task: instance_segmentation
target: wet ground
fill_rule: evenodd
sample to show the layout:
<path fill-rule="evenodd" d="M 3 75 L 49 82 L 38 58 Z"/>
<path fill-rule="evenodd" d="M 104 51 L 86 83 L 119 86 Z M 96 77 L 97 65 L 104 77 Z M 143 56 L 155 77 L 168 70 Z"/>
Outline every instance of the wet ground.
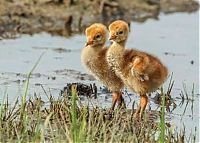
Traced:
<path fill-rule="evenodd" d="M 8 95 L 8 98 L 11 102 L 23 94 L 24 82 L 26 78 L 26 74 L 30 71 L 41 54 L 44 53 L 40 62 L 33 74 L 30 81 L 29 97 L 33 96 L 35 93 L 41 96 L 44 101 L 47 98 L 45 94 L 49 94 L 56 96 L 60 94 L 60 92 L 67 83 L 75 82 L 79 82 L 88 84 L 93 83 L 97 84 L 99 94 L 97 99 L 92 99 L 90 100 L 92 104 L 104 107 L 111 107 L 111 94 L 101 92 L 100 88 L 102 85 L 91 76 L 87 74 L 87 72 L 80 63 L 80 52 L 85 43 L 85 39 L 84 35 L 74 35 L 68 38 L 57 36 L 52 36 L 46 33 L 38 33 L 40 34 L 28 35 L 20 35 L 17 39 L 1 40 L 0 43 L 0 95 Z M 148 20 L 144 23 L 139 23 L 131 22 L 131 30 L 130 37 L 127 43 L 127 47 L 132 48 L 136 48 L 153 54 L 160 58 L 167 66 L 170 72 L 173 72 L 173 79 L 175 82 L 172 92 L 172 96 L 174 99 L 177 106 L 175 110 L 167 115 L 167 120 L 171 122 L 174 127 L 178 126 L 181 127 L 185 125 L 188 132 L 187 133 L 193 132 L 196 126 L 199 133 L 199 118 L 199 84 L 198 77 L 199 71 L 198 38 L 198 12 L 189 14 L 178 13 L 171 15 L 160 14 L 159 21 L 153 20 Z M 131 108 L 133 101 L 138 102 L 139 97 L 130 93 L 130 95 L 124 95 L 128 108 Z M 181 90 L 185 96 L 183 85 L 185 83 L 187 90 L 189 99 L 183 101 L 180 96 Z M 154 101 L 151 97 L 148 109 L 156 110 L 159 106 Z M 165 89 L 167 88 L 169 80 L 164 85 Z M 193 84 L 194 86 L 194 96 L 192 96 Z M 84 97 L 83 102 L 89 102 Z M 0 100 L 2 100 L 4 96 L 0 96 Z M 193 98 L 195 100 L 189 100 Z"/>
<path fill-rule="evenodd" d="M 150 18 L 158 19 L 160 13 L 189 12 L 189 13 L 198 10 L 199 6 L 198 2 L 194 0 L 179 0 L 175 1 L 171 0 L 132 0 L 134 1 L 126 0 L 111 0 L 113 1 L 107 0 L 54 0 L 31 0 L 33 1 L 25 0 L 0 0 L 0 38 L 3 37 L 9 38 L 15 36 L 19 33 L 34 34 L 43 31 L 56 35 L 60 35 L 64 36 L 69 37 L 75 33 L 80 33 L 84 31 L 85 27 L 94 22 L 102 22 L 108 25 L 112 21 L 116 19 L 124 19 L 129 22 L 134 21 L 143 22 Z"/>

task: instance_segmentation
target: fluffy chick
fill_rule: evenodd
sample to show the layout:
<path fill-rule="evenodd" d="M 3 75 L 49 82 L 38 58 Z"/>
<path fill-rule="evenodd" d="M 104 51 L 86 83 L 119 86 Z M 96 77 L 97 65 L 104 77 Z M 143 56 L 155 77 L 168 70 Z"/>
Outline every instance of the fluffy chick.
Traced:
<path fill-rule="evenodd" d="M 105 47 L 105 43 L 107 38 L 107 29 L 104 25 L 99 23 L 95 23 L 88 27 L 85 31 L 86 37 L 87 37 L 87 41 L 86 45 L 83 49 L 81 55 L 81 60 L 83 64 L 93 76 L 105 85 L 112 93 L 112 109 L 114 109 L 117 101 L 119 106 L 125 105 L 122 95 L 121 89 L 122 89 L 124 85 L 122 81 L 109 66 L 106 60 L 106 54 L 108 50 L 109 49 Z"/>
<path fill-rule="evenodd" d="M 127 87 L 132 91 L 139 94 L 141 98 L 140 99 L 140 104 L 137 110 L 136 111 L 135 116 L 138 116 L 138 114 L 142 117 L 143 112 L 145 109 L 148 102 L 148 98 L 146 94 L 154 91 L 160 87 L 164 82 L 167 78 L 168 72 L 167 68 L 163 65 L 159 59 L 152 55 L 145 52 L 140 51 L 133 49 L 126 49 L 125 46 L 126 42 L 128 38 L 129 30 L 128 24 L 125 22 L 121 20 L 117 20 L 110 24 L 109 27 L 110 40 L 113 42 L 109 49 L 107 53 L 107 63 L 108 61 L 110 67 L 114 70 L 117 76 L 121 78 L 125 85 Z"/>

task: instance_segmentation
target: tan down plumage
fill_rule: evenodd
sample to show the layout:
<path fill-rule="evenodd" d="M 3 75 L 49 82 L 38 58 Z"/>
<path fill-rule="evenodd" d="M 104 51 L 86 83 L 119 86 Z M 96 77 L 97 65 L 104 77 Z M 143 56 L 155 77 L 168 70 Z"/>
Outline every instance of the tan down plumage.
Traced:
<path fill-rule="evenodd" d="M 145 109 L 148 102 L 148 98 L 146 94 L 154 91 L 160 87 L 164 82 L 167 78 L 168 72 L 167 68 L 163 65 L 159 59 L 154 56 L 147 53 L 143 52 L 133 49 L 126 49 L 125 46 L 126 41 L 128 37 L 129 29 L 128 25 L 126 22 L 119 20 L 116 21 L 110 24 L 109 29 L 110 37 L 109 39 L 113 41 L 113 42 L 109 49 L 107 53 L 107 60 L 110 66 L 115 72 L 117 76 L 119 76 L 127 87 L 134 92 L 138 93 L 141 97 L 140 100 L 140 104 L 135 114 L 136 117 L 140 112 L 140 116 L 141 118 L 143 112 Z"/>
<path fill-rule="evenodd" d="M 116 108 L 115 107 L 117 100 L 120 106 L 124 103 L 121 91 L 124 85 L 120 78 L 116 76 L 114 71 L 112 71 L 108 64 L 106 60 L 106 55 L 108 48 L 105 47 L 105 43 L 107 38 L 107 29 L 104 25 L 99 23 L 95 23 L 88 27 L 85 32 L 87 39 L 86 47 L 83 48 L 81 55 L 81 60 L 84 66 L 91 72 L 93 76 L 104 84 L 112 93 L 113 94 L 112 99 L 112 109 Z"/>

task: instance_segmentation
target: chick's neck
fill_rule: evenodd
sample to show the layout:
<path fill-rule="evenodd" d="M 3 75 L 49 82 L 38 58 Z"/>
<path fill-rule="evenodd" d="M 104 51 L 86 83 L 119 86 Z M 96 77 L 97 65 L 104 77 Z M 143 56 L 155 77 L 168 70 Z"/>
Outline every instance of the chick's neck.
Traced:
<path fill-rule="evenodd" d="M 91 46 L 89 47 L 92 48 L 94 51 L 98 52 L 102 50 L 102 48 L 106 45 L 104 44 L 99 44 L 101 45 Z"/>
<path fill-rule="evenodd" d="M 126 48 L 125 47 L 126 40 L 125 40 L 118 42 L 114 42 L 114 43 L 122 48 Z"/>

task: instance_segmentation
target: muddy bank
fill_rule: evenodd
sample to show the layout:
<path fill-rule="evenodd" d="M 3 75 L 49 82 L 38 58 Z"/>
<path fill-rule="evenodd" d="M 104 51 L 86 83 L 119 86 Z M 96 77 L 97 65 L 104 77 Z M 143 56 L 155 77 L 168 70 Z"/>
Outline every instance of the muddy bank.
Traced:
<path fill-rule="evenodd" d="M 122 0 L 124 1 L 116 0 L 111 1 L 109 0 L 94 0 L 96 1 L 90 0 L 34 0 L 30 1 L 26 0 L 0 0 L 0 38 L 14 38 L 20 33 L 32 34 L 40 32 L 47 32 L 52 34 L 65 36 L 67 37 L 72 35 L 72 33 L 79 33 L 83 31 L 85 27 L 94 22 L 102 22 L 108 24 L 115 19 L 123 19 L 128 22 L 133 21 L 143 22 L 149 18 L 153 18 L 158 19 L 158 15 L 162 12 L 166 13 L 181 12 L 192 12 L 198 10 L 199 6 L 198 2 L 191 0 L 181 0 L 177 1 L 169 0 L 136 0 L 132 1 L 128 0 Z"/>

